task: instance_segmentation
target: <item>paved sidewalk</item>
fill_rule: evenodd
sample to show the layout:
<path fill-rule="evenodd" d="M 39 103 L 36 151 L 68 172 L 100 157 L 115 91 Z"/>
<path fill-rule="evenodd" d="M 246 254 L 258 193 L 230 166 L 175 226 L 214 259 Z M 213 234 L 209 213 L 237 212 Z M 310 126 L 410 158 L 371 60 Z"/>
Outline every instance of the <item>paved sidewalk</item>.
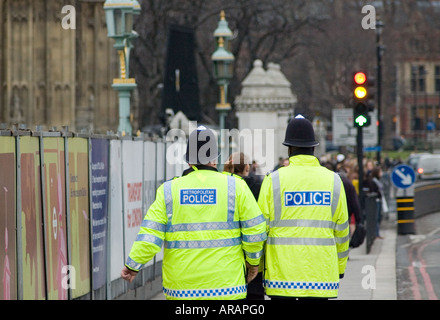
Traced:
<path fill-rule="evenodd" d="M 337 300 L 397 300 L 396 281 L 396 242 L 397 236 L 396 217 L 396 213 L 389 213 L 389 220 L 382 221 L 381 228 L 381 234 L 385 239 L 375 239 L 373 245 L 369 254 L 366 253 L 366 242 L 356 249 L 350 249 L 349 259 L 344 277 L 340 282 L 339 296 Z"/>

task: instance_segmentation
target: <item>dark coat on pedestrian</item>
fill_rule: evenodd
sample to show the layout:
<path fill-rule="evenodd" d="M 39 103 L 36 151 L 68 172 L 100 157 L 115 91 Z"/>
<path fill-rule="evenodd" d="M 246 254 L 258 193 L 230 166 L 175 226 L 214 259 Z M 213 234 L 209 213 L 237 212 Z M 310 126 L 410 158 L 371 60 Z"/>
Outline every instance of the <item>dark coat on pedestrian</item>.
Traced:
<path fill-rule="evenodd" d="M 341 179 L 343 183 L 346 195 L 347 201 L 347 207 L 349 215 L 348 220 L 350 221 L 351 216 L 354 215 L 356 225 L 360 224 L 362 221 L 362 217 L 361 210 L 357 193 L 355 188 L 352 183 L 345 174 L 340 174 Z"/>

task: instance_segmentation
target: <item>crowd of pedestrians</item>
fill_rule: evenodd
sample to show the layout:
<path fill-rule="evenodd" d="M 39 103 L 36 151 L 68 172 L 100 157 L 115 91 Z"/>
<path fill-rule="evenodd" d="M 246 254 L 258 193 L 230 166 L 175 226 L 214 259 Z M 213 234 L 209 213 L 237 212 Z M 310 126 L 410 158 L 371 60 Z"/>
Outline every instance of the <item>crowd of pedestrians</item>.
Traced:
<path fill-rule="evenodd" d="M 391 187 L 391 182 L 390 178 L 392 169 L 395 165 L 401 164 L 401 160 L 398 158 L 394 160 L 389 158 L 385 155 L 384 161 L 379 165 L 375 159 L 364 157 L 363 162 L 363 190 L 364 194 L 368 194 L 372 193 L 376 194 L 376 231 L 375 229 L 376 239 L 384 239 L 380 231 L 380 226 L 383 219 L 388 219 L 390 193 Z M 351 234 L 357 225 L 364 224 L 366 217 L 356 202 L 359 202 L 359 168 L 357 158 L 349 155 L 338 154 L 333 156 L 325 156 L 320 159 L 322 165 L 338 173 L 343 180 L 347 195 L 348 209 L 350 217 Z"/>

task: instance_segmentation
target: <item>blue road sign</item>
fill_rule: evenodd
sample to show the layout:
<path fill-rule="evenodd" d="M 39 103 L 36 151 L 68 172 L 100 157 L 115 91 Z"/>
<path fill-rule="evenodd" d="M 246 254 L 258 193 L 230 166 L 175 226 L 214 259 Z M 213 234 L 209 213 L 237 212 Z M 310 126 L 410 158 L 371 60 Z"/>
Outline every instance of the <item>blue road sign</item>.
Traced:
<path fill-rule="evenodd" d="M 381 146 L 372 146 L 368 147 L 364 147 L 364 151 L 367 152 L 373 152 L 380 151 L 382 150 Z"/>
<path fill-rule="evenodd" d="M 414 184 L 415 180 L 415 173 L 411 166 L 405 165 L 398 165 L 398 166 L 394 168 L 391 175 L 391 179 L 394 185 L 398 188 L 406 189 L 410 187 Z"/>

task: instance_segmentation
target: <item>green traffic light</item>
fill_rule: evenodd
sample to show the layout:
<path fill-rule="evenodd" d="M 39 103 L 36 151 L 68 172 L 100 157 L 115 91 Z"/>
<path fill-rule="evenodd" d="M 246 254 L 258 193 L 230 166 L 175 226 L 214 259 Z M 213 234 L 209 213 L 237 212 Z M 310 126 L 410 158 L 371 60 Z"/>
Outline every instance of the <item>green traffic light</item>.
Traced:
<path fill-rule="evenodd" d="M 370 126 L 371 118 L 369 114 L 368 113 L 368 107 L 366 103 L 360 102 L 362 103 L 358 103 L 354 106 L 353 113 L 353 123 L 354 127 L 356 127 L 361 128 Z"/>
<path fill-rule="evenodd" d="M 368 119 L 363 115 L 359 115 L 355 120 L 355 121 L 358 125 L 360 127 L 364 126 L 368 121 Z"/>

